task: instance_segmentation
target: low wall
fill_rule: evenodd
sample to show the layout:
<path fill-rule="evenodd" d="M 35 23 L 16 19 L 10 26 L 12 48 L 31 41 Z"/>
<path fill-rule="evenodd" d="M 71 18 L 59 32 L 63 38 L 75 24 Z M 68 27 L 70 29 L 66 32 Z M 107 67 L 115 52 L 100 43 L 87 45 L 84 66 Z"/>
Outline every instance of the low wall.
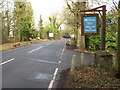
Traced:
<path fill-rule="evenodd" d="M 109 68 L 113 66 L 113 55 L 107 52 L 104 52 L 100 51 L 96 53 L 95 56 L 95 62 L 94 60 L 95 65 L 99 65 L 104 67 L 108 69 L 111 69 Z"/>

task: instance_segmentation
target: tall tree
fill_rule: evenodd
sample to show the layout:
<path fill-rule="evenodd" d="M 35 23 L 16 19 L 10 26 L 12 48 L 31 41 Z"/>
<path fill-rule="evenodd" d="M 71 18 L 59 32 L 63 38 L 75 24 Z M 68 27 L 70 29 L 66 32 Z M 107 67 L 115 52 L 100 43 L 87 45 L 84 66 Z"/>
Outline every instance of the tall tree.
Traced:
<path fill-rule="evenodd" d="M 49 19 L 49 24 L 47 25 L 48 31 L 49 33 L 53 33 L 54 35 L 55 40 L 56 38 L 60 37 L 60 32 L 61 34 L 60 28 L 61 22 L 58 22 L 57 20 L 57 16 L 53 15 L 54 16 L 50 16 Z"/>
<path fill-rule="evenodd" d="M 43 22 L 42 15 L 40 15 L 39 27 L 39 31 L 38 35 L 42 40 L 44 32 L 43 31 L 44 27 L 43 29 Z"/>
<path fill-rule="evenodd" d="M 0 12 L 0 44 L 2 44 L 2 17 L 1 19 L 2 15 Z"/>
<path fill-rule="evenodd" d="M 68 24 L 68 25 L 72 26 L 75 34 L 75 41 L 77 44 L 78 49 L 84 49 L 85 47 L 85 45 L 84 36 L 81 36 L 81 26 L 80 19 L 81 21 L 80 14 L 80 10 L 83 10 L 87 8 L 87 3 L 85 2 L 75 2 L 72 0 L 70 1 L 66 0 L 67 8 L 66 9 L 68 10 L 68 14 L 64 16 L 68 16 L 68 15 L 70 16 L 66 18 L 66 20 Z"/>
<path fill-rule="evenodd" d="M 3 0 L 0 4 L 0 9 L 1 13 L 0 11 L 1 15 L 1 19 L 2 25 L 1 23 L 2 27 L 1 31 L 2 29 L 2 43 L 7 43 L 8 41 L 9 35 L 11 24 L 11 20 L 12 16 L 11 11 L 12 13 L 12 5 L 11 1 L 5 0 Z"/>
<path fill-rule="evenodd" d="M 33 16 L 33 12 L 32 7 L 30 3 L 31 2 L 25 2 L 27 1 L 23 2 L 15 2 L 14 5 L 15 6 L 14 9 L 13 13 L 14 19 L 14 36 L 17 37 L 18 37 L 18 41 L 29 41 L 30 39 L 31 36 L 32 38 L 32 34 L 31 33 L 34 27 Z"/>

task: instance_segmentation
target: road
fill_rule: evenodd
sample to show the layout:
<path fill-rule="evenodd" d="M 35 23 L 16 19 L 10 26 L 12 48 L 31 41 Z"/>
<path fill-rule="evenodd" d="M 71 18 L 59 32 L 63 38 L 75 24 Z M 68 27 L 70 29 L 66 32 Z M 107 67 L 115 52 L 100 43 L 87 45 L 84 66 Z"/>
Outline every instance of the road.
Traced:
<path fill-rule="evenodd" d="M 70 68 L 72 55 L 77 55 L 77 61 L 76 65 L 79 66 L 80 64 L 80 52 L 76 52 L 72 50 L 67 50 L 65 47 L 65 40 L 60 40 L 62 41 L 48 41 L 40 43 L 34 44 L 27 46 L 22 47 L 15 49 L 2 52 L 2 61 L 0 64 L 1 67 L 2 65 L 2 87 L 5 88 L 47 88 L 54 88 L 56 87 L 60 72 L 65 69 Z M 85 54 L 85 64 L 89 64 L 90 62 L 94 60 L 94 56 L 91 54 Z"/>

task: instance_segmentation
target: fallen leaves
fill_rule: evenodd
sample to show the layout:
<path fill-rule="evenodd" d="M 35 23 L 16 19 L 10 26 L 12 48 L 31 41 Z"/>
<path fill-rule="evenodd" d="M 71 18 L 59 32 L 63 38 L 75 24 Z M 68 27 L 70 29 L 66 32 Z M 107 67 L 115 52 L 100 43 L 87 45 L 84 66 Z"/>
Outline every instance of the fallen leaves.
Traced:
<path fill-rule="evenodd" d="M 106 72 L 91 66 L 87 66 L 83 67 L 77 68 L 76 69 L 74 73 L 69 72 L 69 69 L 63 71 L 61 74 L 62 77 L 60 77 L 61 79 L 59 80 L 58 87 L 69 88 L 120 88 L 120 79 L 118 79 L 111 75 Z M 65 83 L 60 86 L 60 83 L 64 83 L 63 82 Z M 63 79 L 64 77 L 64 81 Z"/>

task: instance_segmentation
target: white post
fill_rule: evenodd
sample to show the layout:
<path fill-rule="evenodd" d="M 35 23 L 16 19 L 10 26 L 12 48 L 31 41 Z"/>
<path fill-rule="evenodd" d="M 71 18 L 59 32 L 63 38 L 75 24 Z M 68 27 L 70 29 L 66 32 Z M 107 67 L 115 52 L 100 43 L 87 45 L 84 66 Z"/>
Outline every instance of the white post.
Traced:
<path fill-rule="evenodd" d="M 83 66 L 84 64 L 84 53 L 81 53 L 80 64 L 80 66 Z"/>
<path fill-rule="evenodd" d="M 116 64 L 116 58 L 113 54 L 113 65 L 115 68 Z"/>
<path fill-rule="evenodd" d="M 71 66 L 71 70 L 69 71 L 73 72 L 75 68 L 76 59 L 76 55 L 73 55 L 72 60 Z"/>

